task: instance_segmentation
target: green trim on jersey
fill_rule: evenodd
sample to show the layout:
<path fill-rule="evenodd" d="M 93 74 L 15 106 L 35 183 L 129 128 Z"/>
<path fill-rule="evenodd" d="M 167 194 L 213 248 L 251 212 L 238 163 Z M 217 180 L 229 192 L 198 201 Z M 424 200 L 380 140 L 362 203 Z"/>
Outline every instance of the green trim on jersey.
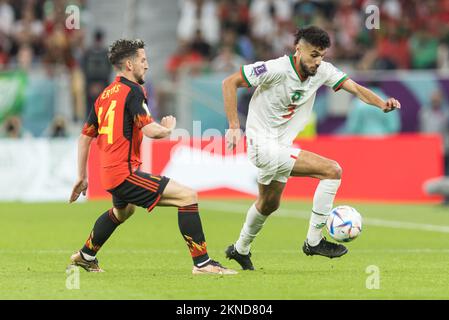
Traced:
<path fill-rule="evenodd" d="M 341 84 L 346 80 L 349 78 L 347 77 L 349 76 L 345 75 L 331 88 L 335 91 L 339 88 L 340 84 Z"/>
<path fill-rule="evenodd" d="M 244 70 L 244 66 L 242 66 L 241 69 L 241 73 L 243 77 L 243 78 L 248 85 L 248 87 L 252 87 L 251 83 L 250 83 L 245 74 Z"/>
<path fill-rule="evenodd" d="M 296 67 L 294 62 L 293 55 L 291 55 L 289 56 L 291 64 L 294 70 L 301 82 L 305 81 L 308 78 L 303 78 L 299 72 L 298 71 Z"/>

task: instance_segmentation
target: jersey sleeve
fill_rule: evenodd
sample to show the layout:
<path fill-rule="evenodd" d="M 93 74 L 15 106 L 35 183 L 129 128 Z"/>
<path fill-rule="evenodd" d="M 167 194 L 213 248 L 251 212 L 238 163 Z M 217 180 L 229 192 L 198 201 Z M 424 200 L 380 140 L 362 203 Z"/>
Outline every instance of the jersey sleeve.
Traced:
<path fill-rule="evenodd" d="M 93 106 L 85 123 L 82 129 L 82 134 L 90 137 L 94 138 L 98 136 L 98 119 L 95 110 L 95 106 L 94 108 Z"/>
<path fill-rule="evenodd" d="M 342 86 L 345 81 L 349 79 L 346 73 L 345 73 L 331 64 L 332 63 L 327 63 L 326 69 L 327 73 L 327 78 L 324 84 L 327 86 L 332 88 L 335 92 L 339 90 Z"/>
<path fill-rule="evenodd" d="M 276 64 L 276 60 L 270 60 L 265 62 L 263 61 L 256 62 L 252 64 L 246 65 L 241 66 L 241 73 L 242 77 L 245 81 L 248 87 L 253 87 L 265 84 L 271 84 L 281 79 L 283 75 L 279 70 L 279 68 Z"/>
<path fill-rule="evenodd" d="M 136 90 L 131 90 L 127 98 L 126 105 L 127 109 L 130 113 L 135 125 L 140 129 L 145 126 L 153 122 L 152 118 L 147 105 L 145 96 L 143 92 Z"/>

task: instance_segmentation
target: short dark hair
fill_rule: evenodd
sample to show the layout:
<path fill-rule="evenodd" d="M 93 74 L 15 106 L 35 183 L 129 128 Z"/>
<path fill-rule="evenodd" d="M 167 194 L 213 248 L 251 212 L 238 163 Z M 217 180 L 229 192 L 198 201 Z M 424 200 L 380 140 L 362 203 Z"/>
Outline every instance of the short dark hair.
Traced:
<path fill-rule="evenodd" d="M 103 41 L 104 37 L 104 31 L 101 29 L 96 29 L 94 33 L 94 38 L 96 42 L 100 42 Z"/>
<path fill-rule="evenodd" d="M 328 33 L 324 30 L 318 27 L 314 26 L 310 26 L 306 27 L 297 29 L 295 36 L 295 45 L 297 45 L 301 39 L 303 39 L 312 45 L 316 47 L 323 48 L 328 48 L 331 46 L 331 42 Z"/>
<path fill-rule="evenodd" d="M 122 39 L 117 40 L 110 46 L 108 56 L 110 63 L 117 68 L 121 68 L 123 59 L 131 57 L 137 55 L 138 49 L 144 49 L 145 45 L 143 41 L 139 39 L 134 40 Z"/>

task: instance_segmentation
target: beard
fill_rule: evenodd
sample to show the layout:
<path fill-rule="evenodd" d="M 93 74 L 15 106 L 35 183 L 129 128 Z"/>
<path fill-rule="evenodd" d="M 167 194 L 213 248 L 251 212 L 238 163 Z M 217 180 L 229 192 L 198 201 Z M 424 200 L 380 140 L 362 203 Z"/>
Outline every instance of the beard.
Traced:
<path fill-rule="evenodd" d="M 305 73 L 304 77 L 312 76 L 316 75 L 318 68 L 317 66 L 314 70 L 315 71 L 310 70 L 310 68 L 305 65 L 301 60 L 300 62 L 301 68 L 304 73 Z"/>
<path fill-rule="evenodd" d="M 143 77 L 141 77 L 137 78 L 137 80 L 138 84 L 142 85 L 145 84 L 145 81 Z"/>
<path fill-rule="evenodd" d="M 145 84 L 144 75 L 142 75 L 134 74 L 134 76 L 138 84 L 142 85 Z"/>

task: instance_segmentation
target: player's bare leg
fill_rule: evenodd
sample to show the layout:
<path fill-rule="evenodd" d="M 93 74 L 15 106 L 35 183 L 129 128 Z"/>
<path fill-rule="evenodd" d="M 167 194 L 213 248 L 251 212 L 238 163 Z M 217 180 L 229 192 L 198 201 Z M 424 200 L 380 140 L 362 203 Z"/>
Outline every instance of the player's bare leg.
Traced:
<path fill-rule="evenodd" d="M 196 191 L 177 182 L 172 179 L 170 180 L 165 188 L 160 200 L 156 206 L 167 206 L 182 207 L 187 206 L 198 203 L 198 196 Z"/>
<path fill-rule="evenodd" d="M 166 186 L 159 202 L 157 206 L 173 206 L 178 207 L 178 223 L 181 234 L 186 242 L 190 252 L 194 264 L 192 274 L 236 274 L 236 271 L 224 267 L 219 263 L 209 258 L 207 251 L 207 247 L 199 213 L 197 192 L 189 188 L 178 183 L 171 179 Z"/>
<path fill-rule="evenodd" d="M 120 223 L 123 223 L 134 214 L 136 207 L 136 206 L 132 204 L 128 204 L 126 207 L 121 209 L 113 208 L 113 212 L 118 221 L 120 221 Z"/>
<path fill-rule="evenodd" d="M 347 249 L 342 245 L 332 243 L 323 238 L 322 230 L 332 209 L 335 196 L 341 183 L 342 170 L 338 163 L 334 161 L 308 151 L 302 150 L 295 162 L 291 175 L 298 177 L 312 177 L 320 180 L 314 195 L 312 213 L 306 240 L 303 247 L 304 253 L 308 255 L 322 255 L 331 258 L 338 257 L 347 253 Z"/>
<path fill-rule="evenodd" d="M 281 196 L 286 184 L 284 183 L 276 181 L 272 181 L 269 185 L 258 184 L 259 190 L 259 194 L 257 200 L 250 208 L 247 213 L 246 220 L 241 230 L 239 238 L 235 244 L 229 246 L 225 252 L 228 259 L 236 260 L 241 266 L 243 270 L 255 270 L 250 258 L 251 256 L 250 250 L 251 244 L 257 235 L 261 230 L 267 218 L 279 208 Z"/>
<path fill-rule="evenodd" d="M 98 218 L 88 239 L 82 249 L 71 256 L 71 266 L 78 266 L 83 268 L 89 272 L 103 272 L 99 265 L 96 255 L 100 249 L 109 238 L 118 226 L 127 220 L 135 211 L 135 205 L 129 204 L 123 208 L 116 208 L 114 207 L 106 212 Z"/>

